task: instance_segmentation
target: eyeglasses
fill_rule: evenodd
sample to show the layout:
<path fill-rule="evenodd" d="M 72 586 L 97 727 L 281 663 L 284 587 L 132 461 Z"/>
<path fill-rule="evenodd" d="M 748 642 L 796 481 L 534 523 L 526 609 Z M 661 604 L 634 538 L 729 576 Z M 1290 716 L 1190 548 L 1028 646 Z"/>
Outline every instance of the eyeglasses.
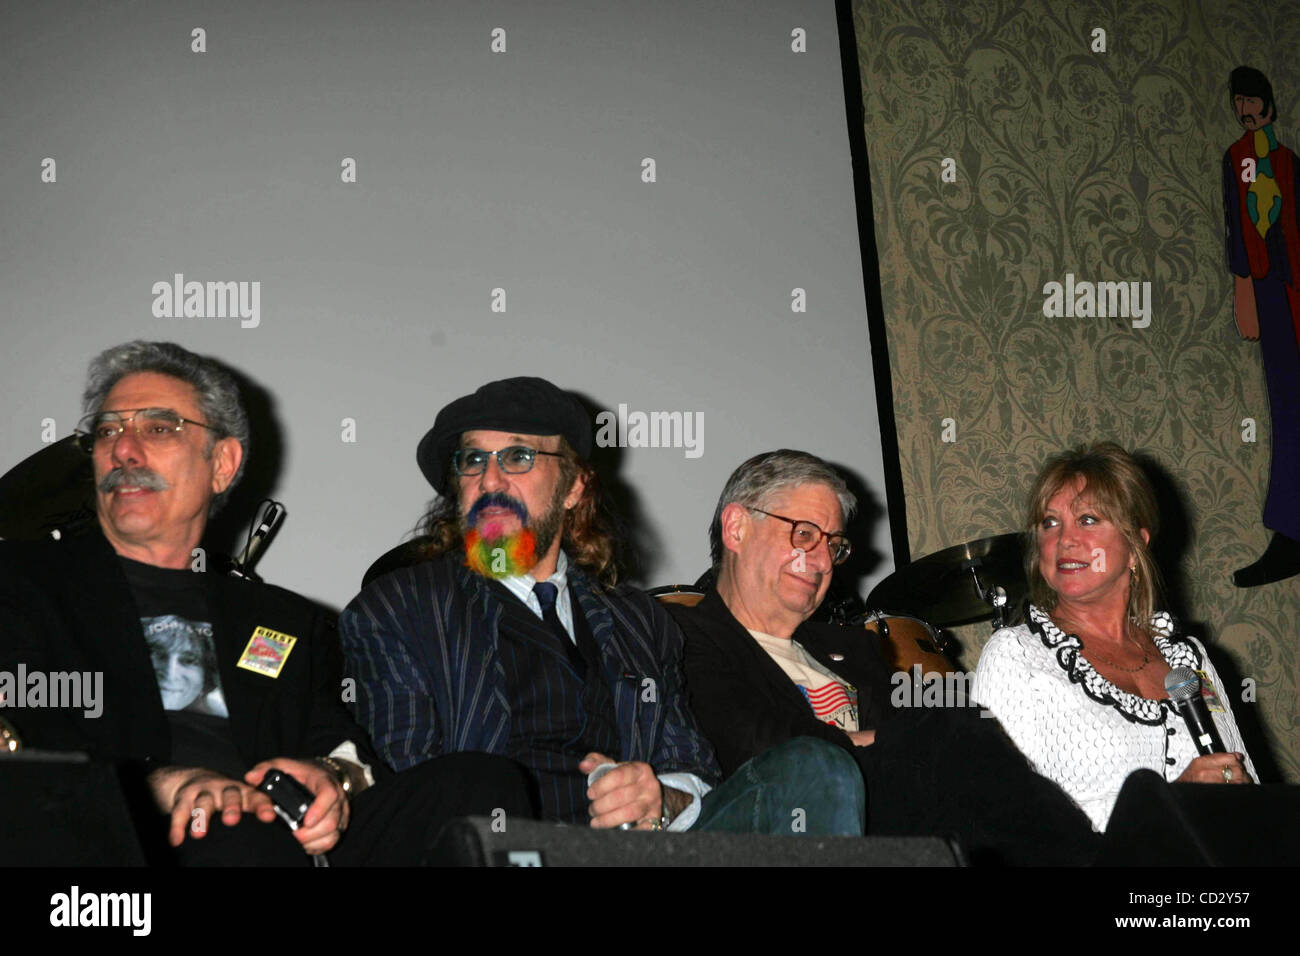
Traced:
<path fill-rule="evenodd" d="M 491 458 L 495 455 L 499 468 L 506 474 L 522 474 L 531 471 L 538 455 L 545 455 L 553 457 L 564 457 L 562 454 L 538 450 L 527 446 L 512 445 L 493 452 L 475 448 L 464 448 L 456 450 L 452 457 L 452 463 L 458 476 L 476 476 L 484 473 Z"/>
<path fill-rule="evenodd" d="M 218 432 L 214 426 L 183 417 L 173 410 L 164 408 L 143 408 L 93 413 L 82 418 L 76 429 L 83 447 L 88 451 L 95 447 L 111 445 L 131 425 L 136 436 L 143 442 L 155 445 L 162 445 L 176 441 L 186 425 L 193 425 Z"/>
<path fill-rule="evenodd" d="M 818 547 L 822 540 L 826 538 L 828 550 L 834 566 L 841 564 L 851 555 L 852 545 L 847 536 L 841 533 L 828 533 L 812 522 L 793 519 L 748 506 L 750 510 L 788 523 L 792 526 L 790 538 L 792 547 L 806 554 Z"/>

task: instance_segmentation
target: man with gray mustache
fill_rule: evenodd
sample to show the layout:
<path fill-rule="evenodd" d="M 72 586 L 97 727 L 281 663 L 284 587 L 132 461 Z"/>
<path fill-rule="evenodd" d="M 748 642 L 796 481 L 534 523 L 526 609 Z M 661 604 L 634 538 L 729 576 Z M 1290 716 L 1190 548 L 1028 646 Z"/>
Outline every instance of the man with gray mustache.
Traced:
<path fill-rule="evenodd" d="M 97 720 L 56 708 L 26 711 L 14 716 L 26 744 L 41 749 L 82 751 L 117 765 L 125 786 L 145 797 L 132 808 L 149 859 L 164 864 L 308 865 L 328 854 L 334 865 L 396 865 L 429 863 L 441 824 L 454 817 L 501 808 L 527 810 L 526 780 L 509 762 L 479 755 L 429 765 L 413 774 L 388 775 L 342 703 L 339 651 L 323 609 L 284 589 L 206 571 L 200 547 L 210 514 L 222 504 L 242 473 L 250 430 L 233 375 L 217 363 L 170 343 L 133 342 L 107 350 L 91 363 L 79 432 L 94 464 L 96 522 L 84 533 L 38 543 L 0 542 L 0 669 L 103 671 L 104 712 Z M 292 832 L 279 823 L 269 798 L 257 788 L 272 768 L 296 780 L 313 798 L 304 816 Z M 475 792 L 466 796 L 441 781 L 474 778 Z"/>

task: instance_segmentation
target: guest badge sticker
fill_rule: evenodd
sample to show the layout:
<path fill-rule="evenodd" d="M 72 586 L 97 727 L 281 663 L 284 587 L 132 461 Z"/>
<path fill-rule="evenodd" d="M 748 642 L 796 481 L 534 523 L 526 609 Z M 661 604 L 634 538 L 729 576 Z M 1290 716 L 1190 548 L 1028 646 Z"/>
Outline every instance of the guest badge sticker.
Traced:
<path fill-rule="evenodd" d="M 278 677 L 295 643 L 298 638 L 261 626 L 257 626 L 237 663 L 238 667 L 272 678 Z"/>
<path fill-rule="evenodd" d="M 1212 712 L 1224 713 L 1225 709 L 1219 698 L 1216 688 L 1205 671 L 1200 670 L 1196 671 L 1200 679 L 1202 696 L 1207 707 Z"/>

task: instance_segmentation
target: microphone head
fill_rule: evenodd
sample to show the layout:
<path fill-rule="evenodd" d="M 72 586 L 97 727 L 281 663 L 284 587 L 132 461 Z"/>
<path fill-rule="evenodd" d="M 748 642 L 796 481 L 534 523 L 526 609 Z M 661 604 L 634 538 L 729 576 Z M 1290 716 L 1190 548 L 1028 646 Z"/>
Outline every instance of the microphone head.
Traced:
<path fill-rule="evenodd" d="M 1184 667 L 1172 668 L 1164 679 L 1164 686 L 1167 694 L 1173 702 L 1178 703 L 1192 699 L 1200 694 L 1201 686 L 1200 678 L 1192 668 Z"/>

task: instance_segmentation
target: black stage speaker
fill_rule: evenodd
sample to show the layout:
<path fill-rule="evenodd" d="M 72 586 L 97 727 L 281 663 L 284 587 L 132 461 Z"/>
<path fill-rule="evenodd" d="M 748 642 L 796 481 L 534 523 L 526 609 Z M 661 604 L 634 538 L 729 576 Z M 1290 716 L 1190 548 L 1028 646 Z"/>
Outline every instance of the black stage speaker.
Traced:
<path fill-rule="evenodd" d="M 439 857 L 454 865 L 470 866 L 963 866 L 966 860 L 955 842 L 935 837 L 839 837 L 765 836 L 718 833 L 661 833 L 642 831 L 622 832 L 531 821 L 509 820 L 505 832 L 494 832 L 491 818 L 473 817 L 452 821 L 439 837 Z"/>
<path fill-rule="evenodd" d="M 1102 849 L 1095 866 L 1295 866 L 1300 863 L 1300 785 L 1170 784 L 1152 770 L 1139 770 L 1127 777 L 1108 824 Z"/>
<path fill-rule="evenodd" d="M 114 767 L 91 759 L 81 753 L 23 750 L 0 757 L 0 866 L 131 866 L 145 863 Z"/>

